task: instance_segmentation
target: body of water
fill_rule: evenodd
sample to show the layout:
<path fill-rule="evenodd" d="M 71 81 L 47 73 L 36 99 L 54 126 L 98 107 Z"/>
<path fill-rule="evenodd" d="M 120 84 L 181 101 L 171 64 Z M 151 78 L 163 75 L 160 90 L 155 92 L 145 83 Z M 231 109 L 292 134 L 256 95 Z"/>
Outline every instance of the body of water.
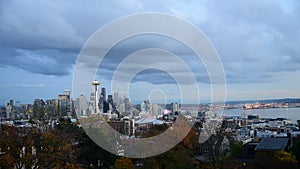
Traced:
<path fill-rule="evenodd" d="M 229 116 L 241 116 L 255 114 L 259 115 L 260 118 L 285 118 L 290 119 L 293 123 L 297 123 L 297 120 L 300 120 L 300 108 L 270 108 L 268 109 L 251 109 L 247 110 L 239 109 L 230 109 L 224 110 L 223 114 Z"/>

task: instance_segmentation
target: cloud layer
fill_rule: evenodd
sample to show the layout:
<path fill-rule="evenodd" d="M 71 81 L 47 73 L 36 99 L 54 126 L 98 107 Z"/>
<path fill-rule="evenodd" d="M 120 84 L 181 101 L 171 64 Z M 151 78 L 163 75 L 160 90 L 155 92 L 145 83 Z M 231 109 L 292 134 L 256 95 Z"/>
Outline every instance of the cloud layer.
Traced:
<path fill-rule="evenodd" d="M 98 1 L 94 0 L 87 2 L 82 0 L 74 2 L 68 1 L 40 1 L 36 0 L 20 1 L 0 1 L 0 67 L 8 68 L 13 67 L 37 74 L 56 76 L 63 76 L 72 75 L 74 65 L 81 48 L 91 35 L 100 28 L 113 20 L 123 16 L 141 12 L 161 12 L 171 14 L 183 18 L 195 25 L 206 34 L 216 48 L 223 63 L 228 83 L 240 84 L 274 82 L 282 80 L 277 74 L 288 72 L 295 72 L 300 70 L 300 4 L 296 1 L 272 1 L 268 0 L 238 1 L 211 1 L 207 0 L 183 1 L 162 1 L 155 3 L 149 0 L 145 1 L 134 0 L 126 3 L 120 0 L 110 0 Z M 106 80 L 110 80 L 116 68 L 123 58 L 138 50 L 151 47 L 156 47 L 171 51 L 183 59 L 195 74 L 198 82 L 203 83 L 209 83 L 209 79 L 206 71 L 201 62 L 182 44 L 177 41 L 163 37 L 145 36 L 143 37 L 134 37 L 119 44 L 111 50 L 100 66 L 99 73 Z M 156 84 L 165 84 L 174 83 L 173 79 L 161 72 L 150 70 L 139 73 L 135 81 L 145 81 Z M 156 61 L 163 64 L 164 59 Z M 174 73 L 183 73 L 175 69 Z"/>

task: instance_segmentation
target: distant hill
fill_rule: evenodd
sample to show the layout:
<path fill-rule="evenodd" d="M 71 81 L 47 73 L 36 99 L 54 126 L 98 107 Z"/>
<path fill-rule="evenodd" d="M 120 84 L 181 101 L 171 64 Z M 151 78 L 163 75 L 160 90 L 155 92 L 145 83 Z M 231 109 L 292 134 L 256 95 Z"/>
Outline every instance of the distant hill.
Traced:
<path fill-rule="evenodd" d="M 300 103 L 300 98 L 284 98 L 280 99 L 273 99 L 259 100 L 255 100 L 239 101 L 227 101 L 226 104 L 245 104 L 249 103 L 250 104 L 258 102 L 261 103 L 265 104 L 270 103 Z"/>

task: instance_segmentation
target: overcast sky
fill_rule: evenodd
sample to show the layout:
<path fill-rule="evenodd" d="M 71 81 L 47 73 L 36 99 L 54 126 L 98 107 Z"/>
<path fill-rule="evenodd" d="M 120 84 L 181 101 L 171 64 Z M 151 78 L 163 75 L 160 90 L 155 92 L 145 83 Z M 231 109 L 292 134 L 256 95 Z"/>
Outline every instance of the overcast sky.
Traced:
<path fill-rule="evenodd" d="M 73 69 L 80 51 L 87 40 L 100 28 L 114 20 L 124 16 L 144 12 L 158 12 L 165 13 L 180 17 L 197 26 L 211 41 L 219 55 L 223 65 L 227 83 L 227 100 L 255 100 L 273 98 L 300 98 L 300 87 L 300 3 L 296 0 L 263 0 L 241 1 L 232 0 L 224 1 L 199 0 L 179 1 L 147 1 L 134 0 L 130 1 L 102 0 L 86 1 L 82 0 L 74 1 L 27 0 L 23 1 L 9 0 L 11 1 L 0 1 L 0 101 L 1 105 L 11 99 L 18 100 L 22 103 L 32 103 L 35 98 L 51 99 L 56 97 L 66 89 L 72 90 Z M 170 51 L 184 59 L 189 67 L 195 74 L 201 95 L 203 100 L 210 100 L 210 82 L 207 74 L 199 60 L 194 60 L 193 54 L 176 40 L 163 37 L 146 35 L 146 36 L 130 38 L 114 47 L 100 65 L 97 78 L 101 83 L 101 87 L 107 87 L 109 92 L 112 76 L 122 57 L 127 56 L 136 51 L 146 48 L 159 48 Z M 138 74 L 132 81 L 130 99 L 135 102 L 148 98 L 151 91 L 159 96 L 167 95 L 169 100 L 179 99 L 178 84 L 168 73 L 162 71 L 148 69 Z M 156 62 L 160 63 L 169 61 L 163 59 Z M 152 96 L 150 98 L 160 100 Z"/>

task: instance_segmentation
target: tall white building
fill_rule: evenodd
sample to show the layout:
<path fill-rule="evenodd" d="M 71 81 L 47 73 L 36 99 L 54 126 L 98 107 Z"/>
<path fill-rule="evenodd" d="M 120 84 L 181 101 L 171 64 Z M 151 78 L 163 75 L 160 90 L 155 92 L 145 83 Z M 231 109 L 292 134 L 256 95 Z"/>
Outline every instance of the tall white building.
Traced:
<path fill-rule="evenodd" d="M 118 92 L 114 92 L 114 94 L 113 101 L 116 106 L 120 104 L 119 101 L 120 100 L 119 97 L 119 93 Z"/>
<path fill-rule="evenodd" d="M 80 97 L 76 99 L 76 110 L 77 114 L 82 116 L 86 116 L 89 108 L 88 105 L 87 97 L 83 95 L 80 96 Z"/>
<path fill-rule="evenodd" d="M 150 115 L 155 116 L 162 115 L 163 111 L 163 108 L 157 104 L 151 104 L 150 107 L 150 113 L 149 111 Z"/>
<path fill-rule="evenodd" d="M 124 113 L 125 111 L 125 105 L 122 103 L 118 105 L 117 108 L 120 113 Z"/>
<path fill-rule="evenodd" d="M 6 118 L 10 118 L 12 115 L 12 107 L 9 103 L 6 107 Z"/>
<path fill-rule="evenodd" d="M 146 105 L 143 101 L 140 105 L 141 111 L 142 112 L 146 112 Z"/>

